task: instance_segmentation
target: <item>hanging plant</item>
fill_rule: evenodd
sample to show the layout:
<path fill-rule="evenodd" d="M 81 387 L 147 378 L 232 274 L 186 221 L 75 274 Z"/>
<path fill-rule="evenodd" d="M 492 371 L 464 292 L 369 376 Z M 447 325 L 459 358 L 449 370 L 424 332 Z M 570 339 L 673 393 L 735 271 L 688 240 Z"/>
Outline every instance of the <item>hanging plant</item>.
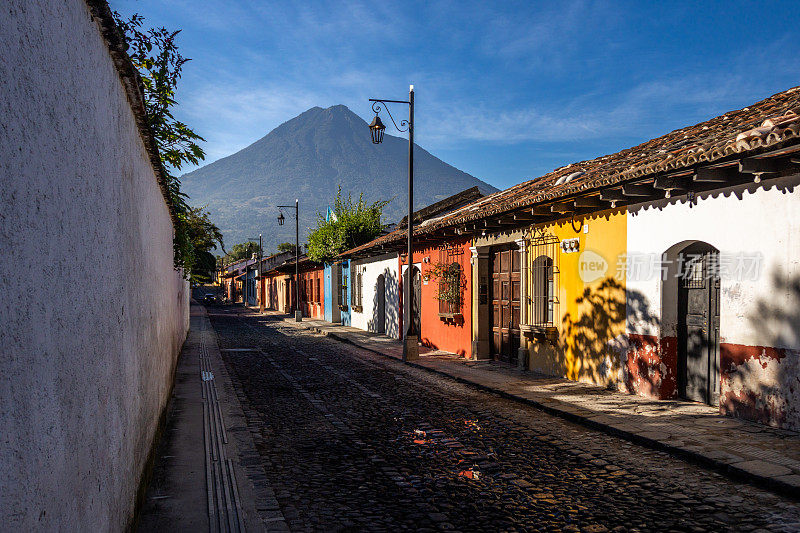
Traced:
<path fill-rule="evenodd" d="M 435 297 L 438 300 L 459 306 L 461 302 L 462 284 L 461 265 L 455 262 L 450 264 L 436 263 L 427 271 L 427 275 L 436 280 L 438 285 Z"/>

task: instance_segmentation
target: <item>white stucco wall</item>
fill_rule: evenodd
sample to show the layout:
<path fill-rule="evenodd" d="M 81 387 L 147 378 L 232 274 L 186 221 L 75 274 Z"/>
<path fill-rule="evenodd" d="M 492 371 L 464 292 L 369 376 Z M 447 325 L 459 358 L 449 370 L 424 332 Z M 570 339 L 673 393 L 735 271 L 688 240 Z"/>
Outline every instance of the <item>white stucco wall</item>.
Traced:
<path fill-rule="evenodd" d="M 10 0 L 3 3 L 0 25 L 0 290 L 0 428 L 0 524 L 8 531 L 118 531 L 130 524 L 139 481 L 171 386 L 176 358 L 188 328 L 188 286 L 172 266 L 172 227 L 169 214 L 141 139 L 123 86 L 99 31 L 82 0 Z"/>
<path fill-rule="evenodd" d="M 399 333 L 398 254 L 394 253 L 364 259 L 354 260 L 351 264 L 351 273 L 356 268 L 363 268 L 362 312 L 351 311 L 351 325 L 360 329 L 375 332 L 379 330 L 375 322 L 377 314 L 376 309 L 377 284 L 379 275 L 384 275 L 385 297 L 386 295 L 384 330 L 386 335 L 395 338 L 399 338 Z"/>
<path fill-rule="evenodd" d="M 690 207 L 685 198 L 666 200 L 652 207 L 630 206 L 627 222 L 629 260 L 636 253 L 653 254 L 673 261 L 683 246 L 702 240 L 718 249 L 721 263 L 720 301 L 720 408 L 722 412 L 781 427 L 800 429 L 800 319 L 800 174 L 736 188 L 729 192 L 698 195 L 696 204 Z M 628 332 L 675 339 L 677 332 L 677 266 L 673 263 L 667 265 L 667 281 L 663 283 L 657 274 L 646 280 L 626 279 Z M 661 356 L 675 349 L 677 340 L 662 343 Z M 736 273 L 737 266 L 750 267 L 758 264 L 757 272 Z M 662 376 L 671 373 L 665 364 L 660 364 Z"/>
<path fill-rule="evenodd" d="M 695 205 L 690 207 L 685 196 L 663 201 L 655 206 L 645 207 L 639 205 L 629 206 L 627 225 L 627 247 L 629 255 L 638 253 L 660 255 L 677 244 L 703 241 L 717 248 L 722 256 L 735 257 L 739 254 L 749 257 L 761 253 L 760 272 L 756 279 L 734 279 L 725 276 L 721 279 L 720 342 L 786 348 L 800 348 L 800 328 L 791 327 L 791 316 L 799 324 L 797 285 L 800 278 L 800 175 L 735 188 L 729 192 L 698 195 Z M 667 309 L 662 310 L 662 283 L 659 275 L 646 280 L 626 279 L 627 290 L 643 295 L 651 311 L 663 321 L 663 336 L 676 335 L 677 317 Z M 628 333 L 657 334 L 658 323 L 628 324 Z M 762 304 L 771 312 L 765 313 L 758 308 Z M 636 315 L 629 307 L 628 317 Z"/>

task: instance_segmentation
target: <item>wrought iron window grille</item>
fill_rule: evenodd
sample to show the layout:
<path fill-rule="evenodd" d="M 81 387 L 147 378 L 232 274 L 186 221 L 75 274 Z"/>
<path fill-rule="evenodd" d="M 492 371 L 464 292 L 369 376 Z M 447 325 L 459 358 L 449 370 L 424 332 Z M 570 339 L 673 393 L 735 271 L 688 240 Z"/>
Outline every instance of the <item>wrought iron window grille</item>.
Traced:
<path fill-rule="evenodd" d="M 342 310 L 346 310 L 348 307 L 348 275 L 345 273 L 343 264 L 339 264 L 337 268 L 338 273 L 340 281 L 339 304 L 339 308 Z"/>
<path fill-rule="evenodd" d="M 363 309 L 362 304 L 363 282 L 363 272 L 364 268 L 361 266 L 356 266 L 352 268 L 353 282 L 353 286 L 351 292 L 351 305 L 355 311 L 359 312 Z"/>
<path fill-rule="evenodd" d="M 463 293 L 465 286 L 465 278 L 460 262 L 464 252 L 461 246 L 446 243 L 439 246 L 439 262 L 436 267 L 438 276 L 437 298 L 439 302 L 439 317 L 452 318 L 462 314 L 463 310 Z"/>
<path fill-rule="evenodd" d="M 529 325 L 539 328 L 550 328 L 555 327 L 555 320 L 559 315 L 559 302 L 557 294 L 558 287 L 559 267 L 558 263 L 559 257 L 560 241 L 556 236 L 543 233 L 538 234 L 530 241 L 531 265 L 529 299 L 531 306 Z"/>

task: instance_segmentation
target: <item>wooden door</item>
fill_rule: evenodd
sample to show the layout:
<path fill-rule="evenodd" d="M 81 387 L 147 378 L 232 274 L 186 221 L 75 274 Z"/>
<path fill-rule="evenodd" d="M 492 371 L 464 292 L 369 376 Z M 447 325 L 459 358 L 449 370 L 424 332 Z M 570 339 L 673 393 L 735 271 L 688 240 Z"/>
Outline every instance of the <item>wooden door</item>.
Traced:
<path fill-rule="evenodd" d="M 421 337 L 421 285 L 422 287 L 421 273 L 419 268 L 413 265 L 412 276 L 412 289 L 414 292 L 413 301 L 412 299 L 413 307 L 411 314 L 415 330 L 418 336 Z"/>
<path fill-rule="evenodd" d="M 717 252 L 704 243 L 699 243 L 689 247 L 683 252 L 685 273 L 680 281 L 678 304 L 679 308 L 678 337 L 679 361 L 679 394 L 682 398 L 714 405 L 718 402 L 719 394 L 719 293 L 720 289 L 719 278 L 716 272 Z"/>
<path fill-rule="evenodd" d="M 381 333 L 385 333 L 386 329 L 385 324 L 386 319 L 385 312 L 385 278 L 383 274 L 378 276 L 376 283 L 376 289 L 373 332 Z"/>
<path fill-rule="evenodd" d="M 520 270 L 519 253 L 515 250 L 506 249 L 493 251 L 491 255 L 492 287 L 491 299 L 492 303 L 492 330 L 493 334 L 492 351 L 493 357 L 516 365 L 517 353 L 519 347 L 520 283 Z"/>

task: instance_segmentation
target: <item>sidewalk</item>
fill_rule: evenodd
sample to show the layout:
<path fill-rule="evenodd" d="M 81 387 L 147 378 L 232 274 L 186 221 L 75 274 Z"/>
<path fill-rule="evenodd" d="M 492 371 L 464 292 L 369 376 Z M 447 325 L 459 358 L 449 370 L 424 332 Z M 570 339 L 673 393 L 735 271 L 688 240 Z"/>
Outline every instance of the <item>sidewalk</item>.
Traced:
<path fill-rule="evenodd" d="M 246 425 L 245 416 L 221 358 L 216 338 L 205 309 L 192 301 L 190 331 L 179 358 L 165 428 L 158 445 L 152 476 L 138 518 L 138 531 L 289 531 L 271 488 L 267 485 L 261 461 Z"/>
<path fill-rule="evenodd" d="M 445 352 L 432 350 L 421 346 L 419 360 L 410 364 L 536 407 L 556 416 L 621 437 L 629 441 L 673 454 L 719 471 L 731 477 L 749 482 L 779 493 L 800 498 L 800 433 L 779 429 L 719 415 L 717 408 L 692 402 L 656 400 L 606 390 L 600 387 L 515 369 L 508 365 L 493 361 L 473 361 Z M 383 336 L 318 320 L 304 319 L 302 324 L 288 318 L 283 323 L 296 328 L 310 330 L 396 360 L 402 358 L 402 342 Z"/>

